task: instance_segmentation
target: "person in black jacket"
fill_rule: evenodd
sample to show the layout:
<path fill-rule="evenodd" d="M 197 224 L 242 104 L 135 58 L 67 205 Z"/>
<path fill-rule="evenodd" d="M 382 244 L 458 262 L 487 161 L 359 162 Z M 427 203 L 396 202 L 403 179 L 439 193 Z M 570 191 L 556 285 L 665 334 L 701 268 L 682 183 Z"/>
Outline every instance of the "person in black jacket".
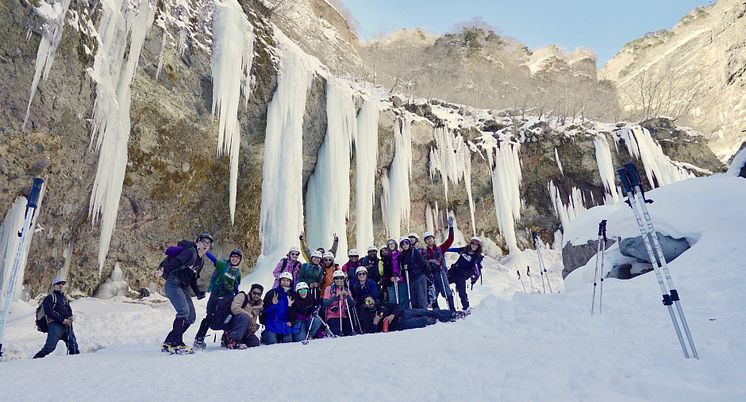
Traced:
<path fill-rule="evenodd" d="M 382 332 L 385 323 L 389 331 L 404 330 L 425 327 L 439 322 L 450 322 L 455 319 L 455 315 L 449 310 L 405 309 L 399 304 L 391 303 L 379 303 L 370 296 L 365 299 L 363 304 L 359 310 L 359 316 L 362 328 L 366 334 L 373 333 Z"/>
<path fill-rule="evenodd" d="M 404 276 L 409 282 L 408 286 L 411 293 L 411 308 L 427 309 L 427 281 L 425 275 L 429 270 L 429 265 L 420 252 L 412 246 L 409 238 L 401 238 L 400 243 L 401 252 L 397 257 L 400 270 Z"/>
<path fill-rule="evenodd" d="M 212 243 L 212 236 L 208 233 L 202 233 L 197 237 L 196 242 L 183 241 L 178 244 L 184 248 L 178 255 L 165 259 L 161 266 L 162 276 L 167 279 L 163 289 L 176 311 L 176 317 L 173 322 L 173 326 L 163 343 L 162 351 L 174 354 L 193 354 L 192 348 L 185 345 L 183 341 L 183 335 L 189 326 L 195 322 L 196 314 L 194 306 L 190 296 L 187 292 L 188 286 L 192 289 L 198 299 L 205 298 L 205 293 L 198 288 L 197 281 L 204 264 L 204 258 Z"/>
<path fill-rule="evenodd" d="M 72 326 L 74 319 L 73 313 L 68 300 L 64 295 L 64 291 L 66 283 L 64 279 L 57 277 L 52 282 L 53 292 L 46 297 L 43 302 L 43 308 L 48 324 L 47 340 L 44 346 L 33 358 L 42 358 L 55 350 L 59 341 L 62 340 L 66 343 L 68 354 L 78 354 L 79 352 L 76 338 Z"/>

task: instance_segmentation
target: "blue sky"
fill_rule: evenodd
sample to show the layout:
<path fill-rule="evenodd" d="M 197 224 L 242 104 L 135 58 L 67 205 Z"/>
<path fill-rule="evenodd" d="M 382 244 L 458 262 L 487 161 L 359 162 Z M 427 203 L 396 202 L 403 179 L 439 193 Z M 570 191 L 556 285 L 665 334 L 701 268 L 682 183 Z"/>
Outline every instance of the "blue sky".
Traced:
<path fill-rule="evenodd" d="M 456 23 L 470 20 L 477 16 L 498 29 L 500 33 L 515 37 L 530 48 L 534 48 L 554 43 L 567 50 L 573 50 L 580 47 L 592 49 L 598 54 L 599 68 L 618 51 L 624 44 L 649 32 L 664 28 L 670 29 L 685 15 L 696 6 L 710 4 L 709 0 L 525 0 L 450 0 L 341 0 L 359 22 L 361 39 L 368 39 L 381 32 L 385 33 L 402 28 L 422 27 L 431 32 L 441 34 L 450 30 Z"/>

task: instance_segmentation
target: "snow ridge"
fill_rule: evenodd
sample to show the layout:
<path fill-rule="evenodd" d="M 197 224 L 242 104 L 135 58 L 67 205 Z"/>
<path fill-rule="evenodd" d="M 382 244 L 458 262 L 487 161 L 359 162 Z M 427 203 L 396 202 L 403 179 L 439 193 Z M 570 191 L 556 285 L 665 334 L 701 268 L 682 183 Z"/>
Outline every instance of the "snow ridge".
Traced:
<path fill-rule="evenodd" d="M 344 81 L 331 77 L 327 77 L 327 128 L 326 137 L 319 151 L 316 167 L 308 182 L 306 205 L 307 211 L 313 211 L 307 218 L 308 243 L 314 246 L 324 244 L 333 233 L 340 235 L 337 255 L 346 255 L 347 245 L 346 227 L 350 204 L 350 183 L 349 176 L 352 141 L 357 135 L 357 121 L 352 89 Z"/>
<path fill-rule="evenodd" d="M 250 95 L 251 69 L 253 61 L 253 47 L 254 39 L 253 28 L 237 0 L 216 0 L 213 15 L 213 42 L 211 63 L 213 86 L 212 115 L 219 114 L 218 155 L 228 154 L 230 158 L 229 206 L 232 224 L 235 216 L 239 158 L 241 135 L 238 117 L 239 100 L 242 92 L 246 104 Z"/>
<path fill-rule="evenodd" d="M 25 129 L 29 116 L 31 105 L 40 80 L 46 80 L 49 72 L 54 62 L 55 55 L 61 39 L 64 29 L 65 17 L 70 4 L 70 0 L 46 0 L 39 3 L 39 6 L 33 8 L 34 13 L 45 20 L 41 28 L 41 40 L 37 52 L 37 56 L 35 64 L 35 72 L 31 87 L 29 100 L 22 128 Z"/>
<path fill-rule="evenodd" d="M 378 150 L 378 131 L 379 111 L 378 102 L 371 98 L 365 100 L 358 114 L 357 121 L 357 135 L 354 139 L 356 164 L 356 246 L 361 252 L 374 243 L 373 222 L 373 208 Z"/>
<path fill-rule="evenodd" d="M 89 214 L 94 226 L 100 218 L 102 224 L 98 258 L 100 276 L 109 248 L 111 238 L 115 224 L 128 159 L 127 148 L 130 131 L 130 115 L 131 85 L 135 73 L 146 34 L 153 23 L 156 9 L 154 0 L 129 1 L 125 0 L 102 0 L 102 14 L 98 30 L 98 48 L 93 67 L 90 73 L 96 84 L 96 98 L 93 109 L 91 143 L 99 153 L 97 172 L 90 201 Z"/>

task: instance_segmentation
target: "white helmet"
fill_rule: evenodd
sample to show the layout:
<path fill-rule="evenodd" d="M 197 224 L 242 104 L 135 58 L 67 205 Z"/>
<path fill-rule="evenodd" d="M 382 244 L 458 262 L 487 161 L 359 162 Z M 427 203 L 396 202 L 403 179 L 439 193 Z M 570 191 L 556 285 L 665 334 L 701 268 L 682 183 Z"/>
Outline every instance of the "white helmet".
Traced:
<path fill-rule="evenodd" d="M 350 249 L 348 253 L 348 256 L 352 257 L 353 256 L 358 256 L 359 258 L 359 253 L 357 249 Z"/>
<path fill-rule="evenodd" d="M 299 282 L 296 286 L 295 288 L 296 292 L 302 289 L 309 289 L 309 286 L 304 282 Z"/>
<path fill-rule="evenodd" d="M 288 279 L 292 281 L 293 279 L 293 275 L 289 272 L 286 271 L 281 274 L 279 278 L 280 280 L 283 279 Z"/>
<path fill-rule="evenodd" d="M 367 270 L 366 268 L 361 266 L 362 267 L 358 267 L 355 272 L 356 275 L 361 273 L 362 272 L 367 274 Z"/>
<path fill-rule="evenodd" d="M 334 259 L 334 254 L 329 251 L 328 251 L 324 253 L 323 256 L 324 259 Z"/>
<path fill-rule="evenodd" d="M 476 242 L 480 244 L 481 244 L 481 238 L 477 236 L 473 236 L 470 240 L 470 242 Z"/>
<path fill-rule="evenodd" d="M 373 251 L 377 252 L 379 250 L 374 246 L 372 245 L 368 247 L 367 252 L 369 252 Z M 384 248 L 386 247 L 381 247 Z"/>
<path fill-rule="evenodd" d="M 419 240 L 419 236 L 415 233 L 414 232 L 410 233 L 407 237 L 413 237 L 418 240 Z"/>
<path fill-rule="evenodd" d="M 405 241 L 411 244 L 411 242 L 409 238 L 410 237 L 401 237 L 399 241 L 399 244 L 403 243 Z"/>
<path fill-rule="evenodd" d="M 300 253 L 299 249 L 297 248 L 299 247 L 293 246 L 291 247 L 290 248 L 288 254 L 293 253 L 293 252 Z"/>
<path fill-rule="evenodd" d="M 323 255 L 319 250 L 315 251 L 311 254 L 311 258 L 315 258 L 314 257 L 321 259 L 323 256 Z"/>
<path fill-rule="evenodd" d="M 340 277 L 345 279 L 346 275 L 343 270 L 335 270 L 333 274 L 333 279 L 340 278 Z"/>
<path fill-rule="evenodd" d="M 434 237 L 434 234 L 431 232 L 428 231 L 423 234 L 423 238 L 426 240 L 429 237 Z"/>

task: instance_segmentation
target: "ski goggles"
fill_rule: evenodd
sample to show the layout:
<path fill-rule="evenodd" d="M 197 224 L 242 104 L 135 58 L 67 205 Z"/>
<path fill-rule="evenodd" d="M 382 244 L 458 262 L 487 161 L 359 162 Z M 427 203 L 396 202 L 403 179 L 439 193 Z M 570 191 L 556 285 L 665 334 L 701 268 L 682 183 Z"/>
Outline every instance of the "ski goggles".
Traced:
<path fill-rule="evenodd" d="M 310 290 L 306 288 L 298 290 L 298 293 L 306 293 Z"/>

